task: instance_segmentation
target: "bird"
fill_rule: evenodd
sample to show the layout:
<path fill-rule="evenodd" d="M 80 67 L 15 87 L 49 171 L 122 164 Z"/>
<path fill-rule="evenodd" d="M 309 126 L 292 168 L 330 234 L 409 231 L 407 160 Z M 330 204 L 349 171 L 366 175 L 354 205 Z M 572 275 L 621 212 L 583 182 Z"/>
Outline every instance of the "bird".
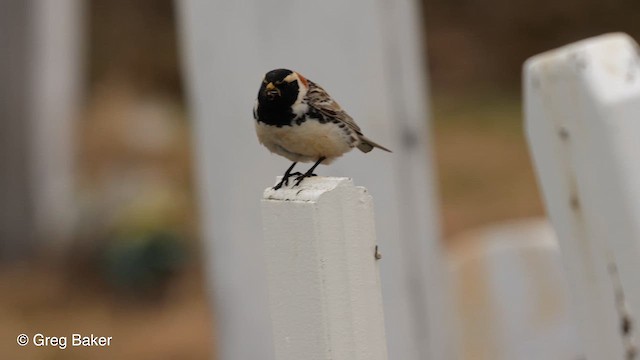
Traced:
<path fill-rule="evenodd" d="M 355 147 L 367 154 L 375 147 L 388 152 L 392 151 L 364 136 L 359 126 L 322 87 L 295 71 L 280 68 L 267 72 L 262 80 L 253 111 L 256 131 L 259 142 L 271 152 L 284 157 L 293 162 L 285 172 L 281 180 L 273 189 L 278 190 L 284 185 L 289 186 L 289 178 L 296 176 L 294 187 L 299 185 L 306 178 L 313 176 L 315 168 L 321 163 L 327 165 Z M 298 162 L 308 163 L 315 162 L 313 166 L 304 173 L 292 172 Z"/>

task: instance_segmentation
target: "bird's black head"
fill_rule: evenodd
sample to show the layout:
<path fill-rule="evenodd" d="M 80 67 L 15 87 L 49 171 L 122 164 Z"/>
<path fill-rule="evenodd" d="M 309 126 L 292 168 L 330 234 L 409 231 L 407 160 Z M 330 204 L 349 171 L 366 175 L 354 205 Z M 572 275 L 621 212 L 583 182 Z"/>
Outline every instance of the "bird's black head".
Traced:
<path fill-rule="evenodd" d="M 299 75 L 293 71 L 285 69 L 277 69 L 268 72 L 265 76 L 260 88 L 258 96 L 258 100 L 261 105 L 272 107 L 288 107 L 294 104 L 298 96 L 299 88 Z"/>

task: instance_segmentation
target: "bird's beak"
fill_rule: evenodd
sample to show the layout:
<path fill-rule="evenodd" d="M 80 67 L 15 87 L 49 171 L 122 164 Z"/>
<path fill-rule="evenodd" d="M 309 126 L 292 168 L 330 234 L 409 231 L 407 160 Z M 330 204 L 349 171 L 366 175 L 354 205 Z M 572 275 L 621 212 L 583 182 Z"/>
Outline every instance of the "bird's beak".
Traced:
<path fill-rule="evenodd" d="M 265 93 L 268 98 L 272 100 L 277 96 L 281 96 L 280 90 L 277 88 L 276 88 L 274 84 L 270 82 L 270 83 L 267 84 Z"/>

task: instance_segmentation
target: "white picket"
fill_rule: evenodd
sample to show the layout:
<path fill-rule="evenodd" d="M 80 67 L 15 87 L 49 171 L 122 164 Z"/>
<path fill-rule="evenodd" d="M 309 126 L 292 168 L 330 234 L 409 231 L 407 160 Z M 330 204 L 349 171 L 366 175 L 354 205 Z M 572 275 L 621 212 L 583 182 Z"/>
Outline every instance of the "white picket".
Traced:
<path fill-rule="evenodd" d="M 62 243 L 69 240 L 75 224 L 74 182 L 75 170 L 75 125 L 82 100 L 83 70 L 84 2 L 80 0 L 8 0 L 0 2 L 0 42 L 2 46 L 0 53 L 0 143 L 0 200 L 0 258 L 13 259 L 29 255 L 42 245 L 55 249 L 65 249 Z"/>
<path fill-rule="evenodd" d="M 31 178 L 35 208 L 35 220 L 39 238 L 57 242 L 69 242 L 77 214 L 75 202 L 75 163 L 77 147 L 75 132 L 83 98 L 83 86 L 85 65 L 84 52 L 84 14 L 85 6 L 82 0 L 65 0 L 52 2 L 45 0 L 30 0 L 33 19 L 33 37 L 30 44 L 32 70 L 28 75 L 31 96 L 29 108 L 32 150 L 30 162 L 32 166 Z"/>
<path fill-rule="evenodd" d="M 564 263 L 572 292 L 572 305 L 575 312 L 586 359 L 635 359 L 640 336 L 636 328 L 640 309 L 640 289 L 637 278 L 640 271 L 640 160 L 640 60 L 637 44 L 625 34 L 615 33 L 584 40 L 531 58 L 524 64 L 524 80 L 526 129 L 536 169 L 542 188 L 547 209 L 558 235 Z"/>
<path fill-rule="evenodd" d="M 521 219 L 490 225 L 461 234 L 450 240 L 456 245 L 451 248 L 449 256 L 453 294 L 455 334 L 458 359 L 473 360 L 499 360 L 580 359 L 581 349 L 578 343 L 576 326 L 570 310 L 569 291 L 555 234 L 550 223 L 544 219 Z"/>
<path fill-rule="evenodd" d="M 330 166 L 317 168 L 319 175 L 347 175 L 370 190 L 377 202 L 376 223 L 379 242 L 385 258 L 381 273 L 390 358 L 406 360 L 443 359 L 447 346 L 446 291 L 432 291 L 442 288 L 441 250 L 439 246 L 427 123 L 428 103 L 422 50 L 419 4 L 412 0 L 396 1 L 392 3 L 362 0 L 309 2 L 305 1 L 261 0 L 228 2 L 199 0 L 176 1 L 181 26 L 187 87 L 194 123 L 198 174 L 210 288 L 215 309 L 220 359 L 266 359 L 272 348 L 265 273 L 261 248 L 262 235 L 258 202 L 261 191 L 286 169 L 290 162 L 269 153 L 257 143 L 251 112 L 261 79 L 266 71 L 282 67 L 296 70 L 326 88 L 356 120 L 366 135 L 393 150 L 393 155 L 376 150 L 369 154 L 351 153 Z M 246 339 L 252 339 L 252 346 L 246 346 Z"/>
<path fill-rule="evenodd" d="M 317 177 L 305 180 L 299 187 L 278 190 L 266 189 L 262 202 L 262 209 L 268 270 L 271 317 L 273 325 L 276 360 L 386 360 L 387 356 L 379 273 L 380 260 L 376 259 L 376 246 L 373 201 L 365 188 L 354 186 L 351 179 Z"/>

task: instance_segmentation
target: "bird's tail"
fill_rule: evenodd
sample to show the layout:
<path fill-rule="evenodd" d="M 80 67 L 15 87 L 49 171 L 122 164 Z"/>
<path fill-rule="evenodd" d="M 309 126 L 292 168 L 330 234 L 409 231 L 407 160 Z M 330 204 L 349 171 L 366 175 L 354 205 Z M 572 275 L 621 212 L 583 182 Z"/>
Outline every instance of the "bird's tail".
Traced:
<path fill-rule="evenodd" d="M 358 147 L 358 149 L 365 153 L 369 152 L 375 147 L 380 149 L 391 153 L 392 151 L 382 146 L 363 136 L 360 137 L 360 142 L 357 147 Z"/>

